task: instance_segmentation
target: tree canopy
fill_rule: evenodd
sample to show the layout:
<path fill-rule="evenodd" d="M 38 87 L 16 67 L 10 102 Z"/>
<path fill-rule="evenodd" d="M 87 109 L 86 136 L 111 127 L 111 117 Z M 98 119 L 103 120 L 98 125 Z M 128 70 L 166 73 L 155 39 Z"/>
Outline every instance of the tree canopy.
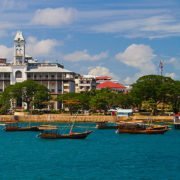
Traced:
<path fill-rule="evenodd" d="M 132 86 L 131 96 L 133 97 L 137 104 L 142 105 L 143 101 L 149 101 L 151 104 L 153 113 L 156 113 L 157 109 L 157 105 L 160 103 L 170 103 L 173 107 L 174 111 L 175 109 L 179 109 L 178 105 L 179 103 L 180 89 L 179 85 L 179 81 L 175 81 L 169 77 L 166 77 L 158 75 L 148 75 L 146 76 L 140 77 Z"/>
<path fill-rule="evenodd" d="M 151 110 L 152 114 L 156 114 L 159 104 L 163 107 L 167 105 L 175 112 L 180 112 L 180 81 L 176 81 L 168 77 L 161 76 L 157 75 L 148 75 L 139 78 L 132 86 L 132 90 L 128 93 L 116 92 L 109 89 L 94 90 L 81 93 L 73 93 L 59 94 L 56 101 L 60 101 L 63 105 L 63 108 L 68 108 L 71 113 L 76 112 L 79 110 L 90 110 L 94 112 L 100 111 L 107 112 L 108 109 L 116 107 L 125 108 L 131 108 L 136 107 L 141 111 L 142 107 L 146 110 Z M 0 111 L 5 111 L 10 108 L 10 104 L 14 102 L 25 102 L 27 106 L 28 111 L 32 106 L 39 109 L 43 108 L 47 102 L 51 99 L 47 88 L 31 80 L 28 80 L 21 83 L 17 83 L 13 85 L 8 86 L 2 94 L 0 94 Z"/>
<path fill-rule="evenodd" d="M 1 105 L 1 109 L 7 108 L 6 109 L 10 108 L 10 103 L 11 105 L 12 101 L 16 101 L 16 103 L 21 102 L 19 103 L 25 102 L 27 106 L 27 112 L 33 106 L 36 108 L 40 108 L 43 106 L 43 102 L 49 100 L 49 94 L 48 89 L 44 86 L 32 80 L 27 80 L 21 83 L 17 83 L 13 85 L 8 86 L 5 90 L 1 95 L 1 99 L 0 103 Z"/>

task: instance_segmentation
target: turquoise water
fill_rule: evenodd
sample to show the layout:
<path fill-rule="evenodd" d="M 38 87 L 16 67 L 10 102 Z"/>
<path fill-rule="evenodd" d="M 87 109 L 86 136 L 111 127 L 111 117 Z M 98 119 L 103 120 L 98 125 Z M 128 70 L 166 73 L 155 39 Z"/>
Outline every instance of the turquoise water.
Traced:
<path fill-rule="evenodd" d="M 8 132 L 0 131 L 0 179 L 3 180 L 22 180 L 34 179 L 41 180 L 46 180 L 73 179 L 77 180 L 96 179 L 114 180 L 119 179 L 130 179 L 157 180 L 155 179 L 169 180 L 180 179 L 180 131 L 173 129 L 163 135 L 141 135 L 115 134 L 115 130 L 95 130 L 86 140 L 45 140 L 36 138 L 37 132 Z M 96 125 L 92 124 L 90 125 L 93 127 Z"/>

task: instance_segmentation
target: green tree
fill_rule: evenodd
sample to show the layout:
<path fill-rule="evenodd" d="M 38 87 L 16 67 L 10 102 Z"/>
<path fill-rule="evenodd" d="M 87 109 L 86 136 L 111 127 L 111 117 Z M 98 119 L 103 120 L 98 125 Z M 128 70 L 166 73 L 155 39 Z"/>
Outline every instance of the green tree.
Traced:
<path fill-rule="evenodd" d="M 28 112 L 33 105 L 36 107 L 40 107 L 42 106 L 44 101 L 48 101 L 50 99 L 48 89 L 44 86 L 32 80 L 28 80 L 21 83 L 17 83 L 14 85 L 12 85 L 8 86 L 2 94 L 1 101 L 1 108 L 9 108 L 10 106 L 11 100 L 15 100 L 17 102 L 25 102 L 27 105 L 27 110 Z"/>
<path fill-rule="evenodd" d="M 176 112 L 174 113 L 180 112 L 180 81 L 175 81 L 171 88 L 171 90 L 169 94 L 168 93 L 168 98 L 171 103 L 173 111 L 174 112 Z"/>
<path fill-rule="evenodd" d="M 114 106 L 117 106 L 118 104 L 118 97 L 119 93 L 111 91 L 110 89 L 103 89 L 99 90 L 96 90 L 91 97 L 89 102 L 90 104 L 90 108 L 94 111 L 98 110 L 102 110 L 106 112 L 106 111 Z"/>
<path fill-rule="evenodd" d="M 81 107 L 80 98 L 81 100 L 80 95 L 81 94 L 75 93 L 65 93 L 67 94 L 62 94 L 58 95 L 57 100 L 62 102 L 63 106 L 68 108 L 71 114 L 78 111 Z"/>
<path fill-rule="evenodd" d="M 169 77 L 167 77 L 156 75 L 149 75 L 141 77 L 132 85 L 132 89 L 131 94 L 134 99 L 139 106 L 140 108 L 143 102 L 143 101 L 150 102 L 154 102 L 152 106 L 152 113 L 155 114 L 156 114 L 157 110 L 157 105 L 160 103 L 170 103 L 172 104 L 173 99 L 178 98 L 178 94 L 176 89 L 175 91 L 175 87 L 177 88 L 176 82 Z"/>
<path fill-rule="evenodd" d="M 117 106 L 125 109 L 132 108 L 134 105 L 133 96 L 132 98 L 131 94 L 127 94 L 121 93 L 122 94 L 118 94 L 118 96 L 116 100 L 117 104 Z"/>

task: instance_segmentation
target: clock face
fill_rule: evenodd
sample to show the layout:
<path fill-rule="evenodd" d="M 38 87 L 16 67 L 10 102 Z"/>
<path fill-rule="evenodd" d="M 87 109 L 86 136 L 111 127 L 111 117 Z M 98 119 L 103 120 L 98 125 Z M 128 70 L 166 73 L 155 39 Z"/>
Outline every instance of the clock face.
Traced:
<path fill-rule="evenodd" d="M 18 56 L 23 55 L 23 47 L 19 45 L 17 45 L 16 48 L 16 55 Z"/>

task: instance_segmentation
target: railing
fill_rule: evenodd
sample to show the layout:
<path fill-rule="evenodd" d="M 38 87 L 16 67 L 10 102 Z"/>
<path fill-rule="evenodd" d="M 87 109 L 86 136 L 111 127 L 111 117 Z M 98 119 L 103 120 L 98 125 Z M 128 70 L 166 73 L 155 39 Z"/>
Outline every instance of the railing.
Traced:
<path fill-rule="evenodd" d="M 10 80 L 10 77 L 0 77 L 0 80 Z"/>
<path fill-rule="evenodd" d="M 58 81 L 67 80 L 72 80 L 75 78 L 64 78 L 56 77 L 58 78 L 54 77 L 53 78 L 51 77 L 46 78 L 48 77 L 28 77 L 28 79 L 37 80 L 45 80 L 43 81 L 54 80 Z"/>

